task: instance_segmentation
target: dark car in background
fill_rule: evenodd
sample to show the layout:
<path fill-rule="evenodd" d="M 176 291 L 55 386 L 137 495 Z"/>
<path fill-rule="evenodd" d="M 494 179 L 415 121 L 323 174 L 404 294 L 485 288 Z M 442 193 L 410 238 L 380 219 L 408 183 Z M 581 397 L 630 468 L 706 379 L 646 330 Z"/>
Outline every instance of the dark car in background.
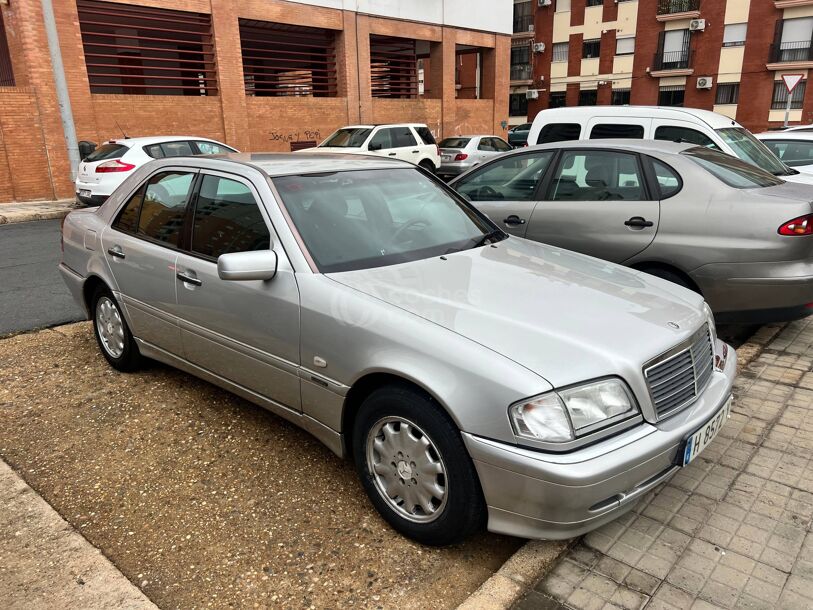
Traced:
<path fill-rule="evenodd" d="M 523 147 L 527 145 L 528 137 L 533 123 L 527 123 L 518 125 L 508 130 L 508 138 L 509 144 L 515 148 Z"/>

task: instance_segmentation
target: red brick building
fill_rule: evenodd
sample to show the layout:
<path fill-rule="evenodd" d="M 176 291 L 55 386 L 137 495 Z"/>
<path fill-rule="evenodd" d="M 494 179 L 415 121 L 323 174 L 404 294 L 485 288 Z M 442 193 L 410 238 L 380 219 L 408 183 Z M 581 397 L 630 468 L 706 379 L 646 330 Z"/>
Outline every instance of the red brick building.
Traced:
<path fill-rule="evenodd" d="M 330 0 L 62 0 L 53 2 L 60 45 L 78 139 L 98 142 L 127 135 L 192 134 L 214 138 L 246 151 L 289 150 L 298 143 L 318 141 L 345 123 L 425 122 L 438 137 L 469 131 L 503 134 L 507 117 L 511 8 L 509 3 L 486 0 L 420 0 L 394 4 L 387 0 L 366 0 L 365 13 L 342 9 L 352 3 Z M 40 2 L 36 0 L 14 0 L 0 3 L 0 202 L 72 197 L 73 187 Z"/>
<path fill-rule="evenodd" d="M 600 104 L 682 105 L 716 111 L 732 117 L 756 132 L 782 123 L 788 98 L 780 77 L 787 73 L 801 73 L 805 79 L 792 96 L 791 123 L 813 123 L 813 91 L 806 91 L 807 74 L 813 66 L 813 0 L 549 0 L 535 0 L 534 43 L 544 43 L 544 51 L 533 52 L 533 73 L 528 115 L 548 107 Z"/>

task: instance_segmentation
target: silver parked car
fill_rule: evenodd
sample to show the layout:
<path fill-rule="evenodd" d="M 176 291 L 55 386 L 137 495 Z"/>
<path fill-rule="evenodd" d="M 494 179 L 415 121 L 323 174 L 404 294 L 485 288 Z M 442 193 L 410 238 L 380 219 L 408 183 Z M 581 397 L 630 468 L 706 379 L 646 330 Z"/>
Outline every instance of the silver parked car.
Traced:
<path fill-rule="evenodd" d="M 441 159 L 441 164 L 436 173 L 443 178 L 450 178 L 458 175 L 481 163 L 490 159 L 502 153 L 510 151 L 514 148 L 498 136 L 473 135 L 469 136 L 459 136 L 446 138 L 439 143 Z"/>
<path fill-rule="evenodd" d="M 138 169 L 99 210 L 74 210 L 64 221 L 61 273 L 75 298 L 89 313 L 102 354 L 114 368 L 130 372 L 146 357 L 162 361 L 228 389 L 307 429 L 340 456 L 351 456 L 370 500 L 390 524 L 404 534 L 427 544 L 448 544 L 486 525 L 494 532 L 537 538 L 567 538 L 590 530 L 628 510 L 635 501 L 695 458 L 722 427 L 728 414 L 736 362 L 734 351 L 716 338 L 712 314 L 699 295 L 654 277 L 585 256 L 507 235 L 436 178 L 403 161 L 346 155 L 241 154 L 214 158 L 179 158 L 156 161 Z"/>
<path fill-rule="evenodd" d="M 743 323 L 788 320 L 806 316 L 813 311 L 813 191 L 809 186 L 790 183 L 733 157 L 708 148 L 667 142 L 622 140 L 597 142 L 593 140 L 534 146 L 501 157 L 454 180 L 449 184 L 512 234 L 605 259 L 653 274 L 701 293 L 713 309 L 718 321 Z"/>

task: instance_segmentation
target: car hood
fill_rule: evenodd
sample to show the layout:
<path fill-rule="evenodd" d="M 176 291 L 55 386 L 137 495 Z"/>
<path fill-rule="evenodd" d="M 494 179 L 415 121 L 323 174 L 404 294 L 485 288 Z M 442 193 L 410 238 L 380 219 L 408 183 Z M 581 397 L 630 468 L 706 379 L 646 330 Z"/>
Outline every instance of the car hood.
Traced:
<path fill-rule="evenodd" d="M 705 321 L 701 296 L 661 279 L 594 258 L 512 236 L 498 244 L 405 264 L 328 275 L 334 280 L 473 340 L 542 376 L 555 387 L 613 374 L 636 379 L 640 391 L 642 364 L 689 338 Z"/>
<path fill-rule="evenodd" d="M 808 185 L 813 185 L 813 174 L 803 172 L 799 172 L 801 173 L 785 176 L 781 176 L 779 177 L 789 183 L 795 184 Z"/>

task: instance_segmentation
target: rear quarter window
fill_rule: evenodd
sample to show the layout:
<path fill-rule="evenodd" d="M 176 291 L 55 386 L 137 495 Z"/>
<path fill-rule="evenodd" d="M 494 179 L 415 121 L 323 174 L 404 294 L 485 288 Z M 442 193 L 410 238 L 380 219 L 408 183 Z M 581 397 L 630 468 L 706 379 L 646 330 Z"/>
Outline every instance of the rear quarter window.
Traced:
<path fill-rule="evenodd" d="M 544 126 L 541 130 L 536 143 L 539 144 L 550 143 L 562 141 L 570 141 L 580 139 L 581 131 L 581 124 L 553 123 Z"/>
<path fill-rule="evenodd" d="M 597 124 L 592 129 L 590 135 L 590 139 L 644 139 L 644 127 L 640 125 L 630 124 Z"/>
<path fill-rule="evenodd" d="M 436 141 L 430 130 L 426 127 L 416 127 L 415 130 L 425 145 L 435 145 Z"/>

